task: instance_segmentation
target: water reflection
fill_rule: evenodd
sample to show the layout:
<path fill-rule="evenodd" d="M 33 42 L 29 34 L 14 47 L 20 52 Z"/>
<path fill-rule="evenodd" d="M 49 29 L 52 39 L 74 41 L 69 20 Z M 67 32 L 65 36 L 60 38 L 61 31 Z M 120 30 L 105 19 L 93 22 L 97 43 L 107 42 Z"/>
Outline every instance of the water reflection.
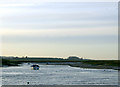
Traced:
<path fill-rule="evenodd" d="M 65 65 L 43 65 L 39 64 L 40 68 L 39 70 L 32 70 L 30 66 L 33 64 L 23 64 L 23 65 L 16 67 L 9 67 L 3 68 L 2 72 L 3 72 L 2 80 L 2 84 L 5 85 L 37 85 L 43 84 L 44 85 L 56 85 L 54 84 L 61 85 L 59 84 L 66 85 L 117 85 L 118 83 L 118 74 L 117 70 L 105 69 L 86 69 L 74 67 L 72 67 Z"/>

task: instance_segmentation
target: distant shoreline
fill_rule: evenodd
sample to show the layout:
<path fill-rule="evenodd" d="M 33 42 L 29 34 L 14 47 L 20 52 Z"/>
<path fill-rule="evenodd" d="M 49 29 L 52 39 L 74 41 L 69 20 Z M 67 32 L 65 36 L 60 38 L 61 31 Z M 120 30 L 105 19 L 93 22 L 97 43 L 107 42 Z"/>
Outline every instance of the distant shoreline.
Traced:
<path fill-rule="evenodd" d="M 107 69 L 120 70 L 120 66 L 108 65 L 106 65 L 102 64 L 104 65 L 97 64 L 99 65 L 94 64 L 90 64 L 81 62 L 69 62 L 71 63 L 67 62 L 63 62 L 65 63 L 51 63 L 46 65 L 68 65 L 72 67 L 84 68 L 93 69 Z M 88 60 L 88 62 L 89 62 L 89 61 Z M 99 63 L 99 62 L 98 61 L 98 63 Z"/>
<path fill-rule="evenodd" d="M 8 66 L 17 66 L 22 63 L 34 63 L 32 62 L 37 63 L 46 63 L 46 65 L 68 65 L 72 67 L 88 68 L 95 69 L 109 69 L 120 70 L 120 60 L 73 60 L 61 59 L 57 59 L 49 58 L 47 59 L 43 58 L 45 59 L 39 58 L 36 59 L 32 58 L 11 58 L 7 59 L 9 58 L 5 59 L 6 58 L 2 59 L 2 63 L 1 67 Z"/>

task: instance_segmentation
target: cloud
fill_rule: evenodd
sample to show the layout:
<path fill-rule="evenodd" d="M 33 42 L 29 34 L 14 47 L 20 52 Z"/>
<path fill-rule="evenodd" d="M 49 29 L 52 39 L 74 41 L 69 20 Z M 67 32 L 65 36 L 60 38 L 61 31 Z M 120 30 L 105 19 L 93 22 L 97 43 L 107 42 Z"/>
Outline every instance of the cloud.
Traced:
<path fill-rule="evenodd" d="M 119 3 L 94 3 L 96 2 L 90 3 L 89 2 L 83 3 L 79 3 L 71 2 L 73 3 L 63 2 L 60 3 L 52 2 L 39 3 L 40 0 L 22 0 L 16 1 L 12 0 L 12 2 L 7 0 L 3 0 L 2 4 L 0 0 L 0 4 L 0 34 L 2 34 L 2 40 L 4 55 L 9 55 L 13 54 L 16 55 L 18 54 L 23 55 L 28 53 L 30 55 L 36 55 L 40 56 L 39 52 L 40 53 L 50 56 L 51 55 L 55 56 L 54 55 L 58 56 L 63 55 L 68 55 L 75 54 L 79 56 L 83 55 L 83 56 L 100 58 L 103 57 L 103 59 L 112 58 L 117 58 L 117 50 L 118 36 L 117 38 L 118 32 L 117 22 L 118 12 L 117 14 L 118 9 L 117 4 Z M 54 48 L 54 51 L 50 51 L 53 50 Z"/>
<path fill-rule="evenodd" d="M 89 28 L 94 27 L 110 27 L 117 26 L 117 7 L 115 3 L 114 4 L 110 3 L 46 3 L 39 5 L 40 4 L 35 5 L 27 4 L 19 4 L 18 6 L 22 5 L 20 6 L 22 7 L 8 8 L 2 8 L 0 16 L 2 23 L 1 27 L 4 29 L 5 28 L 11 28 L 22 29 L 20 28 L 29 29 L 47 29 L 51 28 L 55 29 L 62 28 L 81 28 L 85 27 Z M 26 7 L 23 6 L 27 5 L 26 6 Z M 93 9 L 94 8 L 96 9 Z"/>
<path fill-rule="evenodd" d="M 102 35 L 100 36 L 105 35 L 118 35 L 117 31 L 118 33 L 117 27 L 115 30 L 114 27 L 110 27 L 112 28 L 87 28 L 73 29 L 75 28 L 71 29 L 37 29 L 39 30 L 31 29 L 15 29 L 17 30 L 13 29 L 7 29 L 1 30 L 0 34 L 2 34 L 4 36 L 40 36 L 44 37 L 45 36 L 50 36 L 48 37 L 52 36 L 50 37 L 56 36 L 60 37 L 64 36 L 62 37 L 67 36 L 83 36 L 98 35 Z"/>
<path fill-rule="evenodd" d="M 9 30 L 5 31 L 1 34 L 4 34 L 2 35 L 3 43 L 29 43 L 27 42 L 34 43 L 62 43 L 67 44 L 65 43 L 74 44 L 97 44 L 95 43 L 99 44 L 103 44 L 107 43 L 108 44 L 113 43 L 117 43 L 117 34 L 116 36 L 117 31 L 115 31 L 107 29 L 105 30 L 104 28 L 104 31 L 100 29 L 96 30 L 97 29 L 82 29 L 84 30 L 80 29 L 68 29 L 70 30 L 66 29 L 57 30 L 55 29 L 48 30 L 42 29 L 44 30 Z"/>
<path fill-rule="evenodd" d="M 4 8 L 2 7 L 9 7 L 7 8 L 12 7 L 17 7 L 30 6 L 34 6 L 34 4 L 0 4 L 0 7 Z"/>

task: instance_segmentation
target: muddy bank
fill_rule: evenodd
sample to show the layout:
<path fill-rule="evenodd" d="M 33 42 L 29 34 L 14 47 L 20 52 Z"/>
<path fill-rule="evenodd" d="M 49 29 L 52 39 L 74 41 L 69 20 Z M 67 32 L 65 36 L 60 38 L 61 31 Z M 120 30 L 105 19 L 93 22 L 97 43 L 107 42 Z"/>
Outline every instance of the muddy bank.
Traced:
<path fill-rule="evenodd" d="M 72 67 L 76 67 L 85 68 L 98 69 L 109 69 L 120 70 L 120 67 L 116 66 L 112 66 L 104 65 L 95 65 L 82 63 L 79 63 L 75 64 L 68 64 Z"/>
<path fill-rule="evenodd" d="M 60 63 L 56 62 L 52 63 L 50 62 L 46 64 L 49 65 L 68 65 L 72 67 L 76 67 L 85 68 L 98 69 L 109 69 L 120 70 L 120 63 L 119 65 L 120 61 L 114 60 L 102 60 L 104 61 L 100 60 L 86 60 L 88 61 L 74 62 L 58 62 Z"/>

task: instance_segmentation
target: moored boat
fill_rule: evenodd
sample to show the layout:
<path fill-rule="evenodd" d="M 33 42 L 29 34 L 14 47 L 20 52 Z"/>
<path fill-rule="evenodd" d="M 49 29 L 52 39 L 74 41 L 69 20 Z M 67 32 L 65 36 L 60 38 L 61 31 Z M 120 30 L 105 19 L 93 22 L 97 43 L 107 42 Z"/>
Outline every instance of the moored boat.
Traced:
<path fill-rule="evenodd" d="M 39 68 L 39 65 L 36 64 L 31 66 L 33 70 L 39 70 L 40 66 Z"/>

